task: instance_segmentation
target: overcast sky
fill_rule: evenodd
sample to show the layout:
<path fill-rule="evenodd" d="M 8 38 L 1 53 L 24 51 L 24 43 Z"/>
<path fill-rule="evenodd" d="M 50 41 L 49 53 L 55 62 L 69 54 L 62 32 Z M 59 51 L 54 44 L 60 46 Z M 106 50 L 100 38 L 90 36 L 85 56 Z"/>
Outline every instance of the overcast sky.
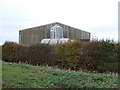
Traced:
<path fill-rule="evenodd" d="M 4 43 L 6 41 L 11 41 L 18 42 L 19 40 L 19 30 L 32 27 L 38 26 L 55 22 L 59 22 L 73 27 L 81 29 L 86 31 L 91 32 L 92 36 L 90 37 L 98 37 L 98 39 L 105 38 L 113 39 L 117 40 L 118 38 L 118 1 L 120 0 L 0 0 L 0 43 Z"/>

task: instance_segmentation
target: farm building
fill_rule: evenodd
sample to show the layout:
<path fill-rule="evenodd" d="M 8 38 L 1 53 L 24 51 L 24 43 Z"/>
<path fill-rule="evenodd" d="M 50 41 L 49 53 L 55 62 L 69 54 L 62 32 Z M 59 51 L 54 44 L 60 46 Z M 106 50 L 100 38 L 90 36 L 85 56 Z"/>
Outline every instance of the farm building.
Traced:
<path fill-rule="evenodd" d="M 67 39 L 74 40 L 89 41 L 90 39 L 90 32 L 85 31 L 75 28 L 74 28 L 70 26 L 66 25 L 56 22 L 54 23 L 49 24 L 36 27 L 24 29 L 19 31 L 19 42 L 20 44 L 29 45 L 37 44 L 41 43 L 42 40 L 47 41 L 45 40 L 54 39 L 61 39 L 61 41 L 64 40 L 69 40 Z M 54 27 L 55 31 L 53 29 Z"/>

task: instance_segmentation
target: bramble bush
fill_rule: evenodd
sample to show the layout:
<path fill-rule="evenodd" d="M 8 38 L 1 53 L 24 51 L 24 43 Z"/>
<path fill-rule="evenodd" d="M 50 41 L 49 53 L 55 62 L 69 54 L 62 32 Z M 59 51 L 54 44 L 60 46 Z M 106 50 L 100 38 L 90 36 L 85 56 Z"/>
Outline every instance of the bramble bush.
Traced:
<path fill-rule="evenodd" d="M 110 42 L 110 40 L 106 40 L 98 41 L 96 40 L 88 42 L 83 42 L 76 40 L 62 44 L 51 45 L 45 44 L 40 44 L 28 46 L 21 45 L 13 42 L 6 42 L 2 47 L 2 60 L 8 62 L 14 62 L 18 63 L 19 62 L 31 64 L 36 65 L 40 65 L 57 66 L 60 68 L 66 69 L 77 70 L 82 69 L 86 69 L 91 71 L 106 72 L 104 71 L 118 72 L 118 62 L 120 59 L 120 44 L 118 44 Z"/>

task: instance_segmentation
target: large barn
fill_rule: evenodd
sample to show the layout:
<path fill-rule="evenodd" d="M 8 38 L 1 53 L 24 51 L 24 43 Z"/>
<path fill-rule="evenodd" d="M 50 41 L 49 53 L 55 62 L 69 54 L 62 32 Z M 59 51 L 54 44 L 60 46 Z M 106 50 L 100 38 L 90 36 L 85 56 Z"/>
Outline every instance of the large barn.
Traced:
<path fill-rule="evenodd" d="M 50 39 L 51 37 L 50 32 L 51 28 L 52 28 L 56 25 L 58 25 L 63 28 L 63 33 L 62 37 L 67 38 L 71 39 L 69 40 L 74 40 L 89 41 L 90 39 L 90 32 L 89 32 L 79 29 L 66 25 L 56 22 L 54 23 L 53 23 L 45 25 L 35 27 L 31 28 L 24 29 L 19 31 L 19 42 L 20 44 L 29 45 L 37 44 L 42 43 L 40 42 L 44 39 Z"/>

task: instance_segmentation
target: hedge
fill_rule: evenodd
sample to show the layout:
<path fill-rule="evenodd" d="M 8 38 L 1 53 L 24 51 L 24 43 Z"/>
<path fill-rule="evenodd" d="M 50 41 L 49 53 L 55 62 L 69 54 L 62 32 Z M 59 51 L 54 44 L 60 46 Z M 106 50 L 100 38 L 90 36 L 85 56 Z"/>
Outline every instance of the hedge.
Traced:
<path fill-rule="evenodd" d="M 6 42 L 2 47 L 2 60 L 8 62 L 14 62 L 18 63 L 19 62 L 26 63 L 34 65 L 40 65 L 57 66 L 60 68 L 76 70 L 82 69 L 86 69 L 91 71 L 106 72 L 104 71 L 118 72 L 118 65 L 120 49 L 120 44 L 113 43 L 109 41 L 99 41 L 83 42 L 75 40 L 76 41 L 69 42 L 62 44 L 51 45 L 45 44 L 40 44 L 28 46 L 21 45 L 13 42 Z"/>

